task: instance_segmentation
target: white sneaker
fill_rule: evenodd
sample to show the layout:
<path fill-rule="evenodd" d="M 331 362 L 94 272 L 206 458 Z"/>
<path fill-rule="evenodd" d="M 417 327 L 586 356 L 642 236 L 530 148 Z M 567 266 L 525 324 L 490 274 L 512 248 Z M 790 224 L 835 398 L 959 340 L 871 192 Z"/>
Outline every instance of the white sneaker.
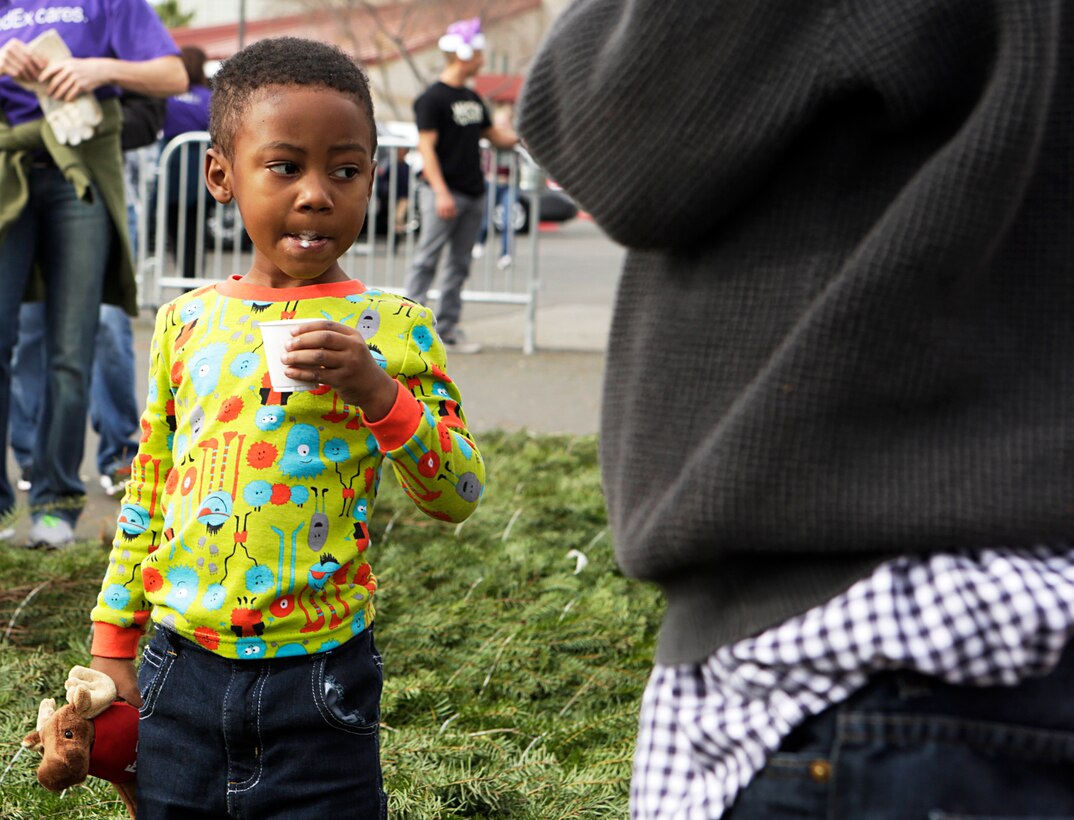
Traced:
<path fill-rule="evenodd" d="M 450 353 L 469 354 L 474 354 L 478 353 L 482 350 L 482 346 L 478 343 L 467 341 L 461 331 L 456 331 L 454 335 L 447 337 L 441 337 L 446 351 Z"/>
<path fill-rule="evenodd" d="M 485 249 L 483 244 L 474 244 L 472 251 L 472 257 L 474 260 L 483 258 Z"/>
<path fill-rule="evenodd" d="M 512 265 L 512 258 L 510 254 L 505 254 L 500 257 L 497 262 L 497 268 L 502 271 L 506 269 Z"/>
<path fill-rule="evenodd" d="M 110 472 L 100 475 L 99 481 L 106 494 L 111 497 L 123 494 L 130 479 L 131 475 L 131 468 L 128 466 L 113 468 Z"/>
<path fill-rule="evenodd" d="M 0 541 L 8 541 L 12 540 L 16 533 L 16 529 L 12 526 L 0 528 Z"/>
<path fill-rule="evenodd" d="M 24 468 L 21 472 L 20 476 L 17 480 L 17 488 L 21 491 L 27 492 L 31 489 L 32 485 L 30 478 L 30 471 Z"/>
<path fill-rule="evenodd" d="M 108 475 L 101 475 L 99 481 L 106 494 L 111 497 L 125 492 L 126 480 L 114 481 L 112 476 Z"/>

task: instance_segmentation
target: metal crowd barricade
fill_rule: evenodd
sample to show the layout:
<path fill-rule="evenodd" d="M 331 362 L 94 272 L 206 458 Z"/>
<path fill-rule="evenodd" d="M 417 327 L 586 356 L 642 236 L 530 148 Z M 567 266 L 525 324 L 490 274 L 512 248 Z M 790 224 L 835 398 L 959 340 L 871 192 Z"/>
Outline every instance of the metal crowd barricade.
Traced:
<path fill-rule="evenodd" d="M 139 244 L 147 250 L 138 253 L 141 306 L 154 310 L 181 292 L 246 273 L 252 262 L 252 250 L 243 230 L 241 216 L 235 204 L 222 205 L 211 198 L 204 184 L 190 185 L 189 174 L 203 167 L 203 156 L 210 143 L 208 132 L 192 132 L 175 137 L 162 148 L 157 162 L 142 174 L 145 203 L 155 203 L 150 241 Z M 379 164 L 364 231 L 339 262 L 350 277 L 360 279 L 368 286 L 402 294 L 420 235 L 416 170 L 406 159 L 417 146 L 405 137 L 379 136 Z M 495 223 L 497 171 L 506 168 L 508 179 L 505 195 L 516 203 L 522 190 L 529 202 L 528 232 L 516 234 L 509 213 L 503 220 L 512 254 L 508 264 L 500 263 L 499 254 L 489 253 L 474 261 L 462 298 L 468 302 L 517 305 L 523 308 L 523 351 L 528 354 L 536 350 L 536 309 L 539 286 L 539 249 L 540 191 L 544 185 L 543 173 L 523 149 L 498 153 L 484 145 L 488 171 L 487 222 Z M 195 231 L 195 269 L 200 274 L 190 279 L 183 276 L 188 231 Z M 500 242 L 494 226 L 489 223 L 486 244 Z M 140 236 L 147 237 L 148 220 L 143 214 Z M 174 206 L 173 225 L 169 228 L 169 202 Z M 438 289 L 429 290 L 430 302 L 439 298 Z M 193 204 L 187 200 L 190 190 L 197 191 Z M 190 162 L 189 152 L 195 152 L 195 162 Z M 399 205 L 405 192 L 406 205 Z"/>

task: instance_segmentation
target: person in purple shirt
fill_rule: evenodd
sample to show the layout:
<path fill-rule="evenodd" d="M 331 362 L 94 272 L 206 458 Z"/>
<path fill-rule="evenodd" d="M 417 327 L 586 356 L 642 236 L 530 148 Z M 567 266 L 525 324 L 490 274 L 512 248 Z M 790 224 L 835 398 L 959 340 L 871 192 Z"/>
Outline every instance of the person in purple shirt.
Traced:
<path fill-rule="evenodd" d="M 191 278 L 197 276 L 197 222 L 199 191 L 204 190 L 203 168 L 206 145 L 194 144 L 174 154 L 168 165 L 168 242 L 180 263 L 184 277 Z M 189 84 L 188 90 L 167 100 L 161 147 L 175 137 L 185 133 L 208 130 L 211 95 L 204 69 L 207 58 L 205 52 L 198 47 L 184 46 L 180 55 L 187 73 Z M 181 166 L 185 161 L 187 169 L 185 189 L 181 190 Z M 185 210 L 185 219 L 180 219 L 180 210 Z"/>
<path fill-rule="evenodd" d="M 206 55 L 202 49 L 194 46 L 185 46 L 181 49 L 180 56 L 188 76 L 189 86 L 187 91 L 171 97 L 167 100 L 163 130 L 163 138 L 167 141 L 181 134 L 194 131 L 204 131 L 208 130 L 211 94 L 205 73 Z"/>
<path fill-rule="evenodd" d="M 17 338 L 16 314 L 29 287 L 41 294 L 45 307 L 46 393 L 34 449 L 29 546 L 63 547 L 72 541 L 85 494 L 79 471 L 84 451 L 88 389 L 101 300 L 123 306 L 133 316 L 137 311 L 137 294 L 127 235 L 120 146 L 119 89 L 163 97 L 182 92 L 188 82 L 174 42 L 146 0 L 0 0 L 0 315 L 9 319 L 0 323 L 0 431 L 8 430 L 12 352 Z M 103 118 L 88 139 L 68 145 L 45 118 L 37 96 L 19 82 L 41 83 L 51 101 L 71 102 L 92 91 L 101 105 Z M 73 56 L 46 63 L 29 45 L 50 28 L 58 33 Z M 0 436 L 0 521 L 10 522 L 16 499 L 7 474 L 6 437 Z M 11 538 L 10 527 L 0 527 L 0 537 Z"/>

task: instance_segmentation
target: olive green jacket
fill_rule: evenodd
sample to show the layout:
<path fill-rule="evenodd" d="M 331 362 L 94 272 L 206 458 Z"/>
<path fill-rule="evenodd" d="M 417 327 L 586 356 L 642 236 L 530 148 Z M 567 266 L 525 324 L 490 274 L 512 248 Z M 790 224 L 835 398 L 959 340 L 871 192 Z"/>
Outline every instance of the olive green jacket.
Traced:
<path fill-rule="evenodd" d="M 111 99 L 101 102 L 104 118 L 93 139 L 76 146 L 61 145 L 43 118 L 11 127 L 0 113 L 0 247 L 4 240 L 8 229 L 20 215 L 29 198 L 29 172 L 33 152 L 44 149 L 74 188 L 79 200 L 93 202 L 95 184 L 107 207 L 113 224 L 114 234 L 102 297 L 104 302 L 120 306 L 133 316 L 138 310 L 137 286 L 128 233 L 120 138 L 122 115 L 118 100 Z M 36 274 L 27 291 L 27 299 L 41 298 L 41 279 Z"/>

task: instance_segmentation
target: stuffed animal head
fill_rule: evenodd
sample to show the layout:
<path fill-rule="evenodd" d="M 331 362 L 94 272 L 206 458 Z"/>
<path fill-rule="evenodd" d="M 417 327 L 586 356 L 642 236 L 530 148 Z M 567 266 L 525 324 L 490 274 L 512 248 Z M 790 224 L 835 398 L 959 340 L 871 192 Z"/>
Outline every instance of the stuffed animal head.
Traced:
<path fill-rule="evenodd" d="M 53 700 L 51 713 L 47 714 L 43 726 L 26 736 L 22 745 L 42 751 L 43 757 L 37 772 L 37 778 L 40 784 L 50 791 L 58 792 L 81 783 L 87 778 L 95 731 L 93 722 L 80 714 L 70 702 L 56 710 Z"/>
<path fill-rule="evenodd" d="M 40 752 L 44 755 L 37 774 L 40 784 L 51 791 L 58 792 L 83 782 L 89 774 L 90 758 L 95 736 L 94 718 L 110 706 L 116 697 L 115 684 L 106 674 L 77 665 L 72 670 L 65 685 L 68 703 L 58 709 L 54 699 L 43 700 L 40 704 L 36 729 L 23 739 L 22 745 Z"/>

